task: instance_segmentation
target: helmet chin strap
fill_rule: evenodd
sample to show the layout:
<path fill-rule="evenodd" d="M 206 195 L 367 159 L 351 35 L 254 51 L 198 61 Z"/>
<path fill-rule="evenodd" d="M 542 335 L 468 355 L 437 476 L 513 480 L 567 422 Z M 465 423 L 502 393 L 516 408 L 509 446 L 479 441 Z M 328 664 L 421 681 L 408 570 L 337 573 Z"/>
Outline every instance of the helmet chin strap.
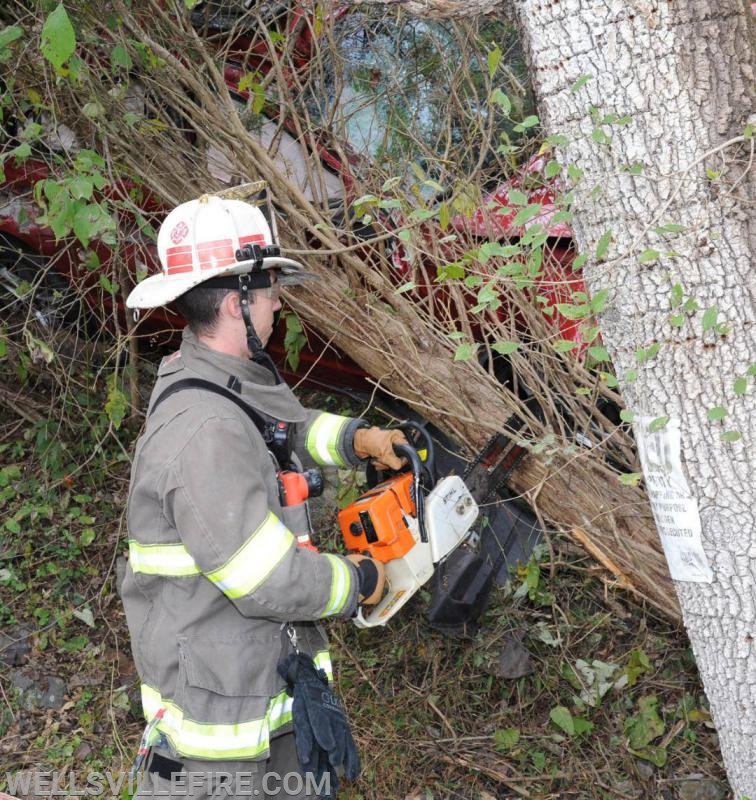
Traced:
<path fill-rule="evenodd" d="M 276 384 L 281 384 L 282 380 L 274 363 L 269 354 L 265 351 L 264 346 L 253 326 L 249 307 L 250 303 L 249 295 L 251 278 L 250 272 L 239 275 L 239 294 L 241 311 L 246 330 L 247 345 L 250 355 L 250 360 L 267 368 L 274 377 Z"/>

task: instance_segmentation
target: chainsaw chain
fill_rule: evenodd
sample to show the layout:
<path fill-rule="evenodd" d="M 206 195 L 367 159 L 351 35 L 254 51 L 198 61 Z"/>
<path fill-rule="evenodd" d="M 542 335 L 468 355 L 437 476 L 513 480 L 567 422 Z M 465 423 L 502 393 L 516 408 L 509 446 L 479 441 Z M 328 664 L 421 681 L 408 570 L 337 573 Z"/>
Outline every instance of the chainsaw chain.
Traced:
<path fill-rule="evenodd" d="M 506 437 L 502 432 L 497 432 L 490 438 L 465 470 L 462 478 L 467 484 L 467 478 L 480 466 L 490 449 L 502 438 L 508 439 L 509 446 L 502 444 L 503 456 L 498 459 L 498 463 L 489 472 L 489 478 L 495 474 L 497 469 L 503 464 L 512 453 L 515 448 L 519 451 L 506 469 L 501 474 L 496 476 L 496 484 L 487 487 L 486 495 L 476 501 L 479 505 L 485 503 L 502 489 L 508 485 L 509 479 L 528 451 L 525 448 L 515 443 L 511 437 Z M 523 421 L 518 419 L 514 415 L 507 421 L 506 426 L 515 432 L 523 427 Z"/>

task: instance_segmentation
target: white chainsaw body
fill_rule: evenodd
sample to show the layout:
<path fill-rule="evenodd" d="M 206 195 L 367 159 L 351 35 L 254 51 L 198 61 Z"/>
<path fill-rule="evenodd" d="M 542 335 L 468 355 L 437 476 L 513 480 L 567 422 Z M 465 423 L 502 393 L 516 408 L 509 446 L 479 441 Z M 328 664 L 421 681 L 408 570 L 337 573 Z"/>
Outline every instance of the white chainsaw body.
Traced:
<path fill-rule="evenodd" d="M 422 542 L 417 518 L 405 516 L 405 521 L 415 541 L 415 545 L 404 556 L 386 563 L 386 582 L 388 591 L 379 603 L 372 607 L 366 615 L 361 607 L 354 621 L 357 626 L 363 628 L 385 625 L 431 577 L 437 564 L 465 540 L 478 516 L 479 509 L 463 480 L 458 476 L 449 476 L 440 480 L 424 500 L 425 526 L 428 536 L 428 542 Z"/>

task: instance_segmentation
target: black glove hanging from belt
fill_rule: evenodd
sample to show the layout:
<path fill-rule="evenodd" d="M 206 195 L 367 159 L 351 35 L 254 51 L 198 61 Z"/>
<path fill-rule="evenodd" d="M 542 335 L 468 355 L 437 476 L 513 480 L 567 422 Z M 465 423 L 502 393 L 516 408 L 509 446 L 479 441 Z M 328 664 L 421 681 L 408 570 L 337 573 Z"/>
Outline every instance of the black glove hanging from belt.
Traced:
<path fill-rule="evenodd" d="M 278 665 L 279 674 L 287 681 L 287 693 L 293 697 L 292 717 L 298 756 L 303 773 L 312 772 L 318 785 L 325 774 L 330 772 L 330 793 L 323 796 L 324 800 L 329 800 L 337 793 L 340 773 L 350 780 L 356 780 L 361 770 L 359 756 L 340 699 L 330 690 L 326 673 L 317 667 L 310 655 L 295 651 Z"/>

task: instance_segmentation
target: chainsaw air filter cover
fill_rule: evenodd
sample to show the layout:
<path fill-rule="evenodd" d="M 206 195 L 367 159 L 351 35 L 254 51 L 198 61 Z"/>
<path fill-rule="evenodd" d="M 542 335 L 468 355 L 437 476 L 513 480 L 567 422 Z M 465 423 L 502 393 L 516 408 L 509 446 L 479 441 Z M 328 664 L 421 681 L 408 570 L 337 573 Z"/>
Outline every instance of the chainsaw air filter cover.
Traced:
<path fill-rule="evenodd" d="M 347 549 L 351 552 L 365 554 L 384 563 L 403 557 L 416 543 L 404 517 L 414 518 L 416 514 L 416 506 L 411 494 L 413 479 L 412 473 L 402 473 L 382 483 L 339 512 L 338 519 Z"/>

